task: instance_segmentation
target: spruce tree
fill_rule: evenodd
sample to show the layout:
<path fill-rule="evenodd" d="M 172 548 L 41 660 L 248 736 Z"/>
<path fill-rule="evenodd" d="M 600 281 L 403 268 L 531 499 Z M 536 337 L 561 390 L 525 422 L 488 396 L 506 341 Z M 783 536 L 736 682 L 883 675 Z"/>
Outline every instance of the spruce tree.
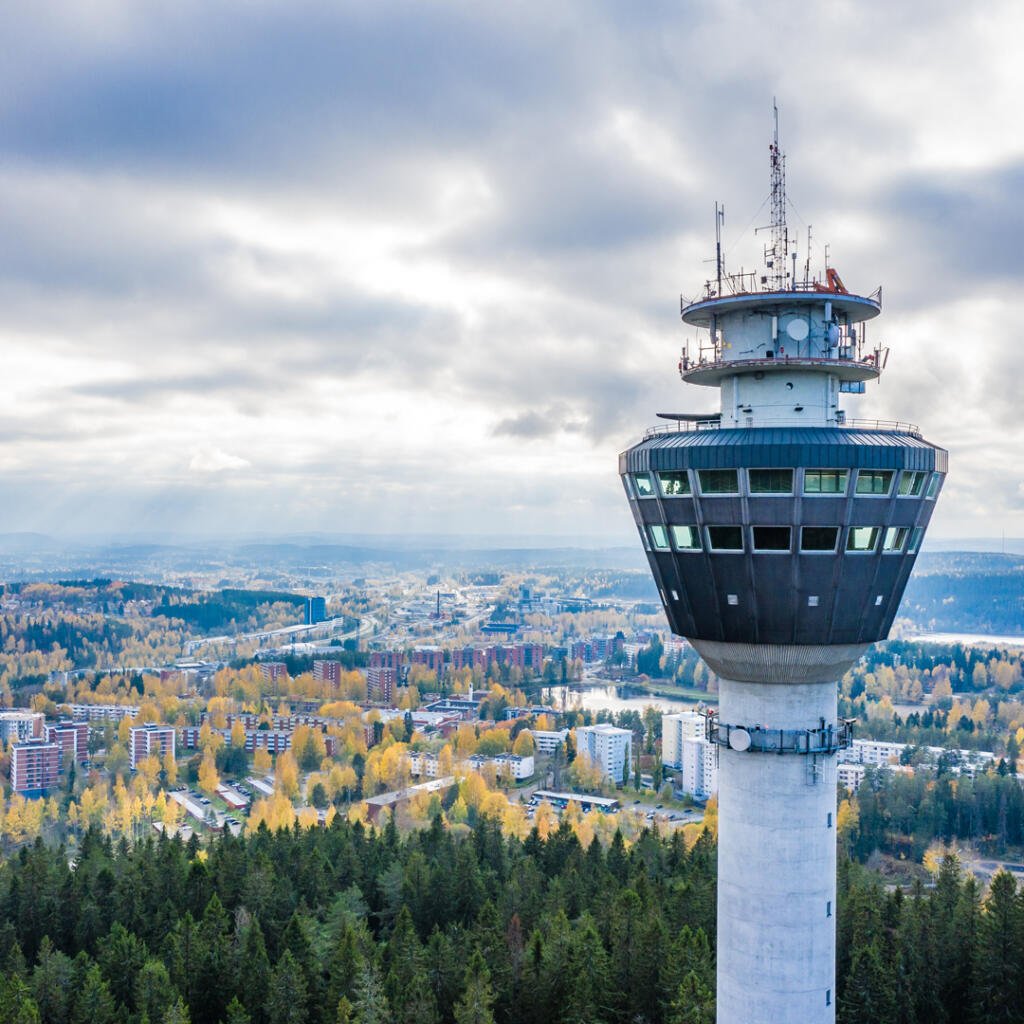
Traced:
<path fill-rule="evenodd" d="M 479 950 L 475 950 L 471 958 L 467 969 L 463 994 L 454 1007 L 454 1024 L 495 1024 L 492 1010 L 494 998 L 490 983 L 490 976 L 485 962 Z"/>

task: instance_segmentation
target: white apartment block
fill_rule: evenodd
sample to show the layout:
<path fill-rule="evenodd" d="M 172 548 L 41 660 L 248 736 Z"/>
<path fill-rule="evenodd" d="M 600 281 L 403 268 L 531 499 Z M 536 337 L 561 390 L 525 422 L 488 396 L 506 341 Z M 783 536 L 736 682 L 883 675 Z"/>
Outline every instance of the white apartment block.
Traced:
<path fill-rule="evenodd" d="M 839 784 L 851 792 L 856 792 L 864 778 L 866 771 L 866 765 L 858 763 L 839 762 L 837 768 L 837 777 Z"/>
<path fill-rule="evenodd" d="M 532 755 L 523 756 L 504 754 L 495 756 L 471 755 L 466 762 L 474 771 L 479 771 L 489 764 L 494 765 L 497 776 L 507 776 L 518 782 L 533 777 L 535 770 L 535 761 Z M 407 755 L 409 764 L 410 774 L 415 777 L 436 778 L 440 772 L 437 754 L 411 751 Z"/>
<path fill-rule="evenodd" d="M 25 710 L 2 710 L 0 714 L 0 738 L 4 743 L 17 742 L 26 742 L 32 739 L 43 738 L 44 713 Z"/>
<path fill-rule="evenodd" d="M 630 768 L 632 761 L 632 734 L 630 730 L 618 728 L 606 723 L 602 723 L 592 726 L 578 726 L 575 731 L 577 754 L 583 754 L 600 767 L 605 776 L 615 783 L 622 782 L 624 775 Z"/>
<path fill-rule="evenodd" d="M 861 766 L 889 767 L 898 765 L 902 754 L 910 745 L 905 743 L 864 739 L 854 739 L 851 746 L 839 753 L 840 769 L 844 763 Z M 979 771 L 984 771 L 996 760 L 994 752 L 963 749 L 950 749 L 930 746 L 919 748 L 933 764 L 943 755 L 954 754 L 959 764 L 952 767 L 952 771 L 956 774 L 972 775 Z"/>
<path fill-rule="evenodd" d="M 853 739 L 851 747 L 839 752 L 839 759 L 844 762 L 866 765 L 881 766 L 898 763 L 900 756 L 906 748 L 907 744 L 895 742 L 860 739 Z"/>
<path fill-rule="evenodd" d="M 717 746 L 702 738 L 687 738 L 682 741 L 681 772 L 681 790 L 699 800 L 706 800 L 717 793 L 718 785 L 718 765 Z"/>
<path fill-rule="evenodd" d="M 555 730 L 542 730 L 533 729 L 527 730 L 534 740 L 535 748 L 538 753 L 550 754 L 554 752 L 559 744 L 564 744 L 569 733 L 569 729 Z"/>
<path fill-rule="evenodd" d="M 533 776 L 535 769 L 534 757 L 530 755 L 523 756 L 507 754 L 491 757 L 480 755 L 474 755 L 469 758 L 469 763 L 476 771 L 480 771 L 487 763 L 495 766 L 497 776 L 507 776 L 516 781 L 522 781 Z"/>
<path fill-rule="evenodd" d="M 688 740 L 703 740 L 706 734 L 706 717 L 695 711 L 687 711 L 678 713 L 664 714 L 662 720 L 662 763 L 667 767 L 678 770 L 683 767 L 683 741 Z"/>

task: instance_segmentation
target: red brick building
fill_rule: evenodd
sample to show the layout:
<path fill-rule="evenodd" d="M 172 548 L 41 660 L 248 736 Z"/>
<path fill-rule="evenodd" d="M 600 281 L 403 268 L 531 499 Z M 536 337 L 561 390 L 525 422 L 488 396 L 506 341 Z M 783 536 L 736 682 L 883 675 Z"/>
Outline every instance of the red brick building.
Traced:
<path fill-rule="evenodd" d="M 12 790 L 26 796 L 40 796 L 55 785 L 60 774 L 62 753 L 60 745 L 38 739 L 13 744 L 11 751 L 11 760 L 10 773 Z"/>
<path fill-rule="evenodd" d="M 336 687 L 340 685 L 342 671 L 343 671 L 341 663 L 337 661 L 325 660 L 316 660 L 313 664 L 313 675 L 315 680 L 322 682 L 328 682 Z"/>
<path fill-rule="evenodd" d="M 396 670 L 388 667 L 370 667 L 367 671 L 367 692 L 368 700 L 393 706 L 394 700 L 394 691 L 396 683 Z"/>
<path fill-rule="evenodd" d="M 60 720 L 56 724 L 46 725 L 46 738 L 48 742 L 55 742 L 60 746 L 62 763 L 65 755 L 70 753 L 76 762 L 82 763 L 88 760 L 88 749 L 89 727 L 87 722 L 82 721 Z"/>
<path fill-rule="evenodd" d="M 156 756 L 162 761 L 169 751 L 171 757 L 175 757 L 175 732 L 172 726 L 164 726 L 150 723 L 139 727 L 133 727 L 131 731 L 129 752 L 131 769 L 136 770 L 140 761 L 152 755 Z"/>

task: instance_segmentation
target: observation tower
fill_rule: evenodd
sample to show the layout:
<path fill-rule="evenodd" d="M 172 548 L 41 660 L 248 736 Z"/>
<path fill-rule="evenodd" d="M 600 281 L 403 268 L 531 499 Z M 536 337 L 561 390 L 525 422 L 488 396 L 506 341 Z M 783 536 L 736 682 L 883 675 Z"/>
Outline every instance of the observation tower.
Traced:
<path fill-rule="evenodd" d="M 888 635 L 947 471 L 947 452 L 927 442 L 913 424 L 849 419 L 841 403 L 881 376 L 889 350 L 867 340 L 867 326 L 881 311 L 881 291 L 866 296 L 849 292 L 833 268 L 814 278 L 807 258 L 800 268 L 786 222 L 785 159 L 778 145 L 778 115 L 770 151 L 772 215 L 761 272 L 729 274 L 723 266 L 720 239 L 722 212 L 716 206 L 716 273 L 697 300 L 681 302 L 682 321 L 696 331 L 678 364 L 684 383 L 719 389 L 720 411 L 713 414 L 659 413 L 667 421 L 619 456 L 619 469 L 672 632 L 688 639 L 719 679 L 719 712 L 708 717 L 708 738 L 719 747 L 719 804 L 717 939 L 717 1019 L 720 1024 L 830 1024 L 835 1020 L 836 766 L 838 751 L 851 742 L 853 723 L 837 718 L 837 681 L 873 644 Z"/>

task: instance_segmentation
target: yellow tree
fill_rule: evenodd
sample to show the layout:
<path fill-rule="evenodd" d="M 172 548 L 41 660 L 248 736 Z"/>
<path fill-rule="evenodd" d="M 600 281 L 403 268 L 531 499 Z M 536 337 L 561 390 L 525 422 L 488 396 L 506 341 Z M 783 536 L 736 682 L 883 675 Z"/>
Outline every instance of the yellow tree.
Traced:
<path fill-rule="evenodd" d="M 253 763 L 254 772 L 259 775 L 269 775 L 273 769 L 273 761 L 271 756 L 265 747 L 257 747 L 254 752 Z"/>
<path fill-rule="evenodd" d="M 168 750 L 163 760 L 163 769 L 168 786 L 174 786 L 177 782 L 178 772 L 177 763 L 172 753 Z"/>
<path fill-rule="evenodd" d="M 295 799 L 299 794 L 299 772 L 298 765 L 294 756 L 289 749 L 278 755 L 275 773 L 275 789 L 282 794 L 289 800 Z"/>
<path fill-rule="evenodd" d="M 535 752 L 535 743 L 530 731 L 524 730 L 519 733 L 514 742 L 512 751 L 515 755 L 524 757 L 533 755 Z"/>
<path fill-rule="evenodd" d="M 140 760 L 137 764 L 138 778 L 141 777 L 144 781 L 146 787 L 151 787 L 155 785 L 161 768 L 161 764 L 159 758 L 152 754 L 147 757 Z"/>
<path fill-rule="evenodd" d="M 199 788 L 209 796 L 215 794 L 220 782 L 213 753 L 209 749 L 204 754 L 200 766 L 198 776 Z"/>
<path fill-rule="evenodd" d="M 520 803 L 509 803 L 504 813 L 502 821 L 503 832 L 507 835 L 519 838 L 524 838 L 529 830 L 528 822 L 525 810 Z"/>
<path fill-rule="evenodd" d="M 536 828 L 541 839 L 547 839 L 550 834 L 557 829 L 558 822 L 555 814 L 551 806 L 546 800 L 542 800 L 536 808 L 534 819 L 534 827 Z"/>

